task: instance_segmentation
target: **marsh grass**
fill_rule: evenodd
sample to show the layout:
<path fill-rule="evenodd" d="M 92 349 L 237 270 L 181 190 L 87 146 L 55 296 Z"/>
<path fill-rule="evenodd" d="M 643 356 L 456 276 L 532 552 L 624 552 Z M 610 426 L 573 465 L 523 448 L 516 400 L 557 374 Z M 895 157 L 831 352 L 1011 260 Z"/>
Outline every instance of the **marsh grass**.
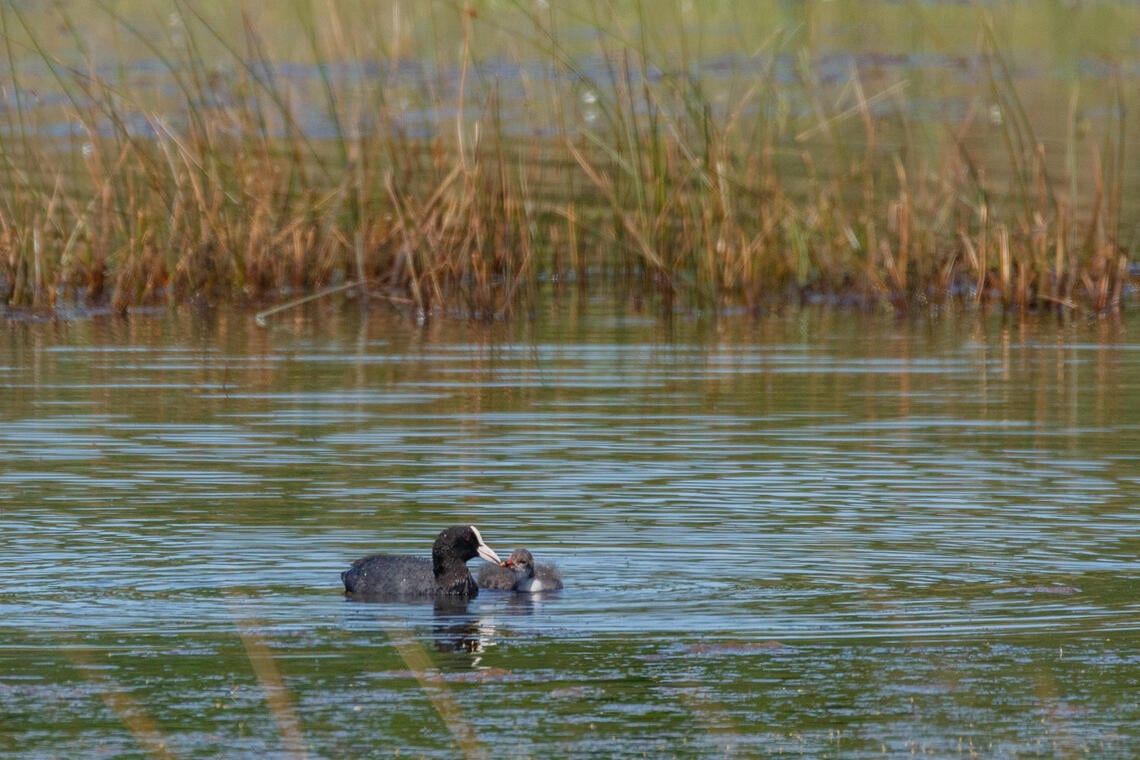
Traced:
<path fill-rule="evenodd" d="M 62 38 L 49 45 L 43 27 L 22 5 L 4 5 L 0 18 L 14 101 L 0 122 L 0 301 L 15 309 L 108 308 L 123 314 L 135 306 L 226 301 L 278 308 L 318 293 L 385 301 L 421 318 L 440 313 L 490 321 L 533 309 L 547 282 L 588 287 L 617 281 L 666 308 L 763 310 L 813 300 L 905 309 L 952 301 L 1000 304 L 1005 309 L 1119 309 L 1126 294 L 1134 233 L 1125 218 L 1125 84 L 1117 75 L 1105 125 L 1093 151 L 1079 138 L 1081 92 L 1074 84 L 1062 178 L 1053 176 L 1055 144 L 1040 138 L 988 15 L 977 15 L 979 85 L 967 114 L 935 138 L 909 114 L 906 81 L 883 83 L 854 66 L 839 80 L 823 77 L 811 52 L 813 33 L 778 28 L 762 41 L 747 74 L 718 89 L 696 73 L 702 55 L 677 18 L 636 2 L 626 17 L 597 4 L 578 17 L 518 4 L 491 12 L 472 3 L 430 5 L 431 27 L 455 49 L 455 59 L 416 50 L 404 25 L 368 44 L 348 6 L 296 4 L 289 28 L 298 31 L 290 58 L 247 8 L 223 22 L 193 3 L 173 2 L 163 45 L 135 17 L 101 4 L 97 13 L 124 51 L 89 49 L 81 20 L 59 5 L 46 14 Z M 509 56 L 541 66 L 510 95 L 488 69 Z M 126 49 L 142 51 L 162 72 L 139 84 Z M 561 34 L 569 20 L 596 33 L 591 51 Z M 479 42 L 508 32 L 516 47 L 494 59 Z M 37 84 L 60 94 L 54 111 L 32 102 Z M 409 56 L 427 69 L 410 84 L 398 75 Z M 985 128 L 1002 149 L 980 152 L 971 136 Z M 285 73 L 294 58 L 311 62 L 308 80 Z M 36 62 L 43 81 L 20 80 L 28 59 Z"/>

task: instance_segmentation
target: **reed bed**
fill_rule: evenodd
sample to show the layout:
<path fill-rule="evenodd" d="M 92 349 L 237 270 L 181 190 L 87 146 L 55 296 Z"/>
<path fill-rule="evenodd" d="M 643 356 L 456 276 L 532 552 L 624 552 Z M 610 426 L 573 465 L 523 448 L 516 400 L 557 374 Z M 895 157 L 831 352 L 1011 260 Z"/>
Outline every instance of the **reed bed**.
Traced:
<path fill-rule="evenodd" d="M 704 61 L 678 17 L 633 2 L 617 17 L 607 4 L 576 11 L 526 4 L 433 3 L 417 27 L 352 31 L 370 12 L 344 4 L 292 4 L 283 41 L 248 9 L 220 16 L 210 3 L 172 2 L 160 12 L 130 13 L 117 4 L 86 11 L 111 35 L 91 50 L 83 19 L 60 6 L 35 19 L 21 4 L 4 4 L 0 24 L 12 86 L 0 119 L 0 302 L 10 310 L 109 309 L 121 314 L 141 306 L 231 302 L 267 309 L 328 292 L 393 304 L 420 318 L 443 314 L 489 321 L 532 310 L 552 287 L 613 285 L 670 309 L 764 311 L 807 300 L 904 310 L 945 303 L 995 304 L 1007 309 L 1103 312 L 1121 308 L 1133 292 L 1129 274 L 1136 244 L 1135 208 L 1126 205 L 1126 82 L 1106 76 L 1107 103 L 1093 138 L 1084 136 L 1083 93 L 1074 85 L 1063 142 L 1039 137 L 991 17 L 976 10 L 968 111 L 932 127 L 911 114 L 907 80 L 888 81 L 857 66 L 835 78 L 812 52 L 812 27 L 773 27 L 726 85 L 696 75 Z M 415 40 L 426 26 L 449 53 L 425 53 Z M 486 39 L 514 41 L 507 53 L 487 54 Z M 143 77 L 131 61 L 144 57 L 157 72 Z M 504 60 L 518 64 L 509 78 L 494 73 Z M 165 26 L 157 34 L 140 21 L 159 17 Z"/>

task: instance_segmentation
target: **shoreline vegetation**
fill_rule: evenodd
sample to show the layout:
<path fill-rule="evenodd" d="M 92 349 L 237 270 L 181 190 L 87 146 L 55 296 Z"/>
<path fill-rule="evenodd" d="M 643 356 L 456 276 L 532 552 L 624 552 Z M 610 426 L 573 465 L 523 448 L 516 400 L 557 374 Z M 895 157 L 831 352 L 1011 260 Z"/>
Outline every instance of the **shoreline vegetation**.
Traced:
<path fill-rule="evenodd" d="M 1025 84 L 1009 51 L 1012 19 L 982 8 L 895 4 L 895 10 L 937 41 L 943 13 L 956 13 L 969 54 L 932 56 L 928 40 L 909 53 L 855 51 L 837 60 L 819 41 L 828 29 L 855 22 L 807 2 L 797 18 L 766 19 L 769 3 L 742 20 L 723 2 L 691 20 L 687 4 L 488 2 L 420 4 L 294 3 L 261 12 L 204 2 L 68 5 L 37 11 L 17 2 L 0 9 L 0 44 L 7 85 L 0 121 L 0 312 L 111 311 L 192 303 L 235 303 L 271 313 L 301 301 L 341 294 L 392 304 L 420 319 L 440 315 L 490 321 L 528 312 L 549 288 L 620 287 L 664 309 L 767 311 L 808 301 L 905 311 L 941 304 L 984 304 L 1015 311 L 1103 313 L 1136 301 L 1137 177 L 1129 175 L 1128 87 L 1121 60 L 1102 56 L 1105 74 L 1093 82 Z M 1134 30 L 1136 10 L 1123 9 L 1094 23 Z M 1078 11 L 1059 3 L 1049 11 L 1063 31 Z M 712 47 L 705 30 L 734 28 L 728 44 Z M 1065 90 L 1040 103 L 1037 90 Z"/>

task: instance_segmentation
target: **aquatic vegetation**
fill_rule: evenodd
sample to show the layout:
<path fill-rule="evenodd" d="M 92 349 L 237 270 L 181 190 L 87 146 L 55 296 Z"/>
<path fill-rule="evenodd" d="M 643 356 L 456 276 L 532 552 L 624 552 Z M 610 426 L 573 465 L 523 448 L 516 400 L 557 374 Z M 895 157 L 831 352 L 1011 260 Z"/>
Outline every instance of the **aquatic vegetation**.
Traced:
<path fill-rule="evenodd" d="M 1126 202 L 1126 83 L 1109 51 L 1092 86 L 1074 79 L 1060 116 L 1016 75 L 1007 50 L 1036 44 L 1032 27 L 1013 42 L 1010 10 L 886 8 L 931 37 L 950 13 L 975 36 L 970 55 L 899 69 L 877 51 L 836 60 L 818 49 L 829 20 L 816 8 L 689 6 L 429 3 L 413 11 L 393 2 L 380 13 L 348 3 L 255 10 L 173 1 L 154 11 L 123 5 L 33 11 L 17 3 L 0 10 L 6 74 L 13 85 L 0 119 L 0 302 L 14 308 L 105 307 L 123 313 L 136 306 L 226 301 L 273 308 L 322 292 L 386 301 L 423 318 L 436 313 L 491 320 L 533 308 L 549 287 L 622 284 L 623 290 L 669 310 L 743 308 L 758 311 L 811 300 L 906 309 L 948 301 L 993 303 L 1009 309 L 1110 310 L 1120 308 L 1130 290 L 1136 213 Z M 1108 7 L 1081 16 L 1106 42 L 1134 9 Z M 705 29 L 734 29 L 710 50 Z M 1053 21 L 1063 27 L 1072 11 L 1056 8 Z"/>

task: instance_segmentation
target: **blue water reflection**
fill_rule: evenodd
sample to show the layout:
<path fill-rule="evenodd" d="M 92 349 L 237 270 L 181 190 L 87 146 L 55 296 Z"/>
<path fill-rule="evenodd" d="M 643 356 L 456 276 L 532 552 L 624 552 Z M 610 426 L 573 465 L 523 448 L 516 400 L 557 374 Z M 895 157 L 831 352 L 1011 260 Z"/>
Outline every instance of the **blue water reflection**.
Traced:
<path fill-rule="evenodd" d="M 54 334 L 48 326 L 21 325 L 36 341 L 11 344 L 1 358 L 6 386 L 0 433 L 0 623 L 9 644 L 0 657 L 9 673 L 26 672 L 32 691 L 1 678 L 0 705 L 25 715 L 24 699 L 59 700 L 48 684 L 98 663 L 149 702 L 223 703 L 257 716 L 259 701 L 207 695 L 190 674 L 221 683 L 249 676 L 245 641 L 265 641 L 299 701 L 337 729 L 309 734 L 324 755 L 356 746 L 352 724 L 333 716 L 338 695 L 376 719 L 436 689 L 403 660 L 421 649 L 445 683 L 506 699 L 511 687 L 541 697 L 562 728 L 528 746 L 538 754 L 590 753 L 588 735 L 606 725 L 622 754 L 659 751 L 650 738 L 662 715 L 697 723 L 701 755 L 730 727 L 737 745 L 772 753 L 788 739 L 747 729 L 768 714 L 747 697 L 769 679 L 814 689 L 833 672 L 832 700 L 852 700 L 846 719 L 856 732 L 902 742 L 907 732 L 938 746 L 955 722 L 940 710 L 967 706 L 1012 748 L 1031 730 L 994 705 L 1011 693 L 1016 710 L 1034 708 L 1013 664 L 1021 660 L 1062 680 L 1110 717 L 1124 717 L 1109 695 L 1134 673 L 1140 610 L 1134 592 L 1139 411 L 1124 398 L 1140 376 L 1140 354 L 1123 333 L 1099 344 L 1054 324 L 1023 340 L 999 324 L 949 325 L 940 333 L 876 318 L 820 324 L 809 314 L 711 338 L 695 323 L 663 337 L 654 321 L 585 320 L 578 340 L 510 337 L 474 343 L 461 325 L 433 334 L 378 316 L 270 328 L 267 335 L 238 315 L 208 332 L 178 324 L 157 341 L 101 333 L 97 323 Z M 561 568 L 567 589 L 533 599 L 486 591 L 461 609 L 345 603 L 337 575 L 356 557 L 378 550 L 426 555 L 439 528 L 473 522 L 501 555 L 520 545 Z M 457 705 L 478 735 L 508 735 L 519 717 L 460 688 Z M 1059 645 L 1098 663 L 1096 685 L 1048 663 Z M 931 700 L 943 718 L 906 720 L 890 711 L 897 700 Z M 191 720 L 170 728 L 191 755 L 214 745 Z M 447 754 L 444 740 L 402 735 L 401 745 L 428 754 Z M 180 663 L 189 671 L 162 696 L 147 685 Z M 944 678 L 990 678 L 978 695 L 942 685 Z M 810 724 L 811 707 L 788 697 L 796 725 Z M 59 745 L 83 751 L 84 741 L 60 727 Z M 1077 721 L 1089 742 L 1107 741 L 1092 722 Z M 828 740 L 809 732 L 803 751 L 823 752 Z M 21 751 L 35 755 L 40 741 L 26 733 Z M 111 721 L 102 738 L 112 743 L 123 721 Z M 930 671 L 924 682 L 896 675 Z"/>

